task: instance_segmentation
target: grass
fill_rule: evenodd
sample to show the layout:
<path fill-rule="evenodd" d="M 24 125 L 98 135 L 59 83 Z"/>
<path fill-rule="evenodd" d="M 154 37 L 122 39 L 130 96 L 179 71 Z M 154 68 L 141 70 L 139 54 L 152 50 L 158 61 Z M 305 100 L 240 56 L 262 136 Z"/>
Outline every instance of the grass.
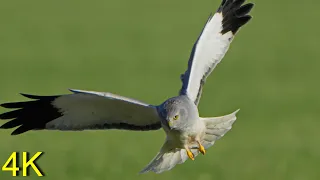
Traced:
<path fill-rule="evenodd" d="M 320 30 L 319 20 L 318 1 L 257 1 L 252 13 L 254 17 L 250 23 L 240 30 L 224 60 L 214 71 L 206 83 L 199 108 L 202 116 L 217 116 L 226 114 L 240 108 L 237 122 L 229 133 L 208 150 L 207 155 L 177 166 L 173 170 L 157 175 L 152 173 L 143 175 L 136 175 L 154 156 L 161 146 L 165 137 L 163 131 L 144 132 L 108 131 L 60 132 L 53 131 L 29 132 L 20 136 L 10 136 L 11 130 L 0 130 L 0 159 L 1 167 L 12 151 L 46 152 L 38 162 L 46 175 L 43 179 L 93 180 L 98 179 L 185 179 L 208 180 L 214 179 L 279 180 L 319 180 L 320 149 L 319 112 L 320 101 L 319 90 L 319 39 L 317 35 Z M 125 0 L 67 0 L 45 1 L 35 0 L 25 1 L 0 1 L 0 75 L 1 79 L 0 102 L 26 100 L 17 93 L 26 93 L 43 95 L 66 94 L 68 88 L 114 92 L 121 95 L 139 99 L 152 104 L 158 104 L 167 98 L 176 95 L 181 86 L 179 75 L 185 71 L 192 46 L 200 32 L 209 13 L 217 8 L 221 1 L 203 0 L 199 1 L 165 0 L 161 1 Z M 0 179 L 35 179 L 35 173 L 31 172 L 30 177 L 12 178 L 9 172 L 0 172 Z"/>

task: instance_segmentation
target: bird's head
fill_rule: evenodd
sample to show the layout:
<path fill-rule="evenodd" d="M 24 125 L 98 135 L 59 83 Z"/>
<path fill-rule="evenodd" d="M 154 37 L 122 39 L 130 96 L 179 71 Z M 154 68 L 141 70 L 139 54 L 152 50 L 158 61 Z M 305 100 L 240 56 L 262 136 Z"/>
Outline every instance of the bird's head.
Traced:
<path fill-rule="evenodd" d="M 195 120 L 197 120 L 198 114 L 197 107 L 186 97 L 182 96 L 178 96 L 169 99 L 159 106 L 159 114 L 161 118 L 162 124 L 171 130 L 182 130 L 191 124 Z"/>

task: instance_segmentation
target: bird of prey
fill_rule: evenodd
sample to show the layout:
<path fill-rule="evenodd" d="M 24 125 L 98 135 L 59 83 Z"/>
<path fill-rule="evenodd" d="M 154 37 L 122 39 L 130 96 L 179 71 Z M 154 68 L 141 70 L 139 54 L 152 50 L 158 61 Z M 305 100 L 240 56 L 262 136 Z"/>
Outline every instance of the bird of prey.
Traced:
<path fill-rule="evenodd" d="M 0 127 L 6 129 L 17 127 L 11 134 L 16 135 L 32 130 L 50 130 L 73 131 L 107 129 L 117 129 L 143 131 L 163 129 L 166 135 L 165 141 L 158 153 L 154 158 L 140 173 L 145 173 L 151 171 L 158 173 L 170 170 L 178 164 L 184 163 L 188 159 L 194 160 L 199 153 L 205 154 L 207 149 L 215 143 L 215 141 L 224 136 L 231 128 L 236 119 L 236 114 L 238 110 L 227 115 L 216 117 L 199 117 L 198 106 L 204 84 L 206 79 L 222 59 L 227 51 L 235 35 L 243 25 L 244 25 L 252 18 L 249 14 L 254 4 L 250 3 L 244 4 L 246 0 L 223 0 L 216 12 L 210 15 L 200 35 L 194 44 L 192 50 L 189 60 L 187 69 L 181 76 L 182 86 L 178 94 L 166 100 L 162 103 L 158 105 L 153 105 L 129 98 L 106 92 L 100 92 L 70 89 L 72 93 L 68 94 L 51 96 L 42 96 L 23 94 L 22 95 L 33 100 L 18 102 L 12 102 L 1 104 L 2 107 L 14 110 L 0 114 L 0 120 L 10 120 Z"/>

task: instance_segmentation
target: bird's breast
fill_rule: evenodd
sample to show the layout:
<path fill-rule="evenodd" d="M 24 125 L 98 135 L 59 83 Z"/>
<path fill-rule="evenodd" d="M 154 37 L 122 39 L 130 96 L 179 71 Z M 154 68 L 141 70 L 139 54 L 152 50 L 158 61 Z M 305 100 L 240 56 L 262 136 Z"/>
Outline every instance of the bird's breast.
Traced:
<path fill-rule="evenodd" d="M 168 130 L 166 131 L 167 137 L 167 139 L 171 141 L 173 145 L 174 144 L 175 144 L 177 148 L 183 148 L 186 146 L 184 145 L 193 146 L 197 144 L 196 140 L 198 136 L 200 139 L 202 135 L 200 134 L 203 134 L 202 129 L 195 126 L 196 127 L 190 128 L 188 128 L 182 131 L 180 130 Z"/>

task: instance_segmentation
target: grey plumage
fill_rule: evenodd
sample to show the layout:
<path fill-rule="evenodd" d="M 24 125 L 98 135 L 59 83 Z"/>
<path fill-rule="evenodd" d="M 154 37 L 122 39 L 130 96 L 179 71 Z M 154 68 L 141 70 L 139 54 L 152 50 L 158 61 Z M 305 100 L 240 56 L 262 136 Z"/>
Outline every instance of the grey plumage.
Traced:
<path fill-rule="evenodd" d="M 169 99 L 167 100 L 159 106 L 158 107 L 158 112 L 161 118 L 162 123 L 166 125 L 170 123 L 167 123 L 170 122 L 175 126 L 170 128 L 173 130 L 177 130 L 182 131 L 186 128 L 192 126 L 195 122 L 191 119 L 198 119 L 199 115 L 198 110 L 194 103 L 186 96 L 184 95 L 180 95 L 182 96 L 177 96 Z M 180 117 L 176 120 L 173 120 L 174 116 L 175 116 L 177 115 Z M 168 121 L 168 122 L 164 122 L 164 121 Z M 165 127 L 168 128 L 170 127 Z"/>
<path fill-rule="evenodd" d="M 33 100 L 22 102 L 13 102 L 1 104 L 0 106 L 12 110 L 6 113 L 0 114 L 0 119 L 9 120 L 0 127 L 3 129 L 18 128 L 12 132 L 12 135 L 18 135 L 33 130 L 50 130 L 73 131 L 91 130 L 114 129 L 120 129 L 140 131 L 159 130 L 161 126 L 166 134 L 166 140 L 158 153 L 154 158 L 140 173 L 145 173 L 151 171 L 158 173 L 170 170 L 178 164 L 185 162 L 189 158 L 193 160 L 200 153 L 205 154 L 206 150 L 227 133 L 231 128 L 236 119 L 237 110 L 230 114 L 218 117 L 210 117 L 204 118 L 199 116 L 198 106 L 202 92 L 206 79 L 214 69 L 221 61 L 227 51 L 235 35 L 243 25 L 247 23 L 251 18 L 249 13 L 254 5 L 250 3 L 243 5 L 246 0 L 222 0 L 221 5 L 215 13 L 210 15 L 203 29 L 193 47 L 188 63 L 188 68 L 180 77 L 182 84 L 179 95 L 168 99 L 159 105 L 153 105 L 129 98 L 106 92 L 101 92 L 72 89 L 70 94 L 51 96 L 39 96 L 23 94 L 22 95 Z"/>

